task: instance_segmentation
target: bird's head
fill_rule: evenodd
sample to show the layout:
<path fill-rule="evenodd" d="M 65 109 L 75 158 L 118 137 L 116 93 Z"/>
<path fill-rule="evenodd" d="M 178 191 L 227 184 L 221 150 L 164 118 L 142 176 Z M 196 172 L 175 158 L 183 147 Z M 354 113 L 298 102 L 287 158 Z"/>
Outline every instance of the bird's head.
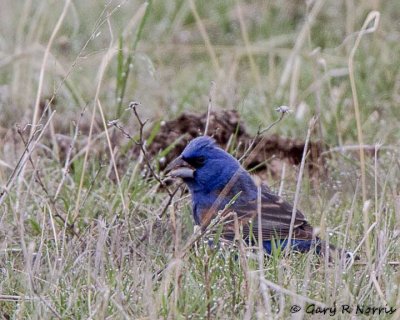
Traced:
<path fill-rule="evenodd" d="M 195 192 L 197 190 L 206 191 L 219 190 L 223 188 L 238 170 L 243 170 L 237 160 L 218 146 L 213 138 L 206 136 L 202 136 L 192 140 L 186 147 L 179 157 L 178 157 L 169 164 L 166 169 L 170 176 L 182 178 L 191 190 Z"/>

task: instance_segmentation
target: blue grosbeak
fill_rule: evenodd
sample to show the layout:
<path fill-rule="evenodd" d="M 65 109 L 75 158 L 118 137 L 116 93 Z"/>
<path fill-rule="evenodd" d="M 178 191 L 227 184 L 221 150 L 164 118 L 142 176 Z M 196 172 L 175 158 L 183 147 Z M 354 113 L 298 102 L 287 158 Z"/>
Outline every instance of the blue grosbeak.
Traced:
<path fill-rule="evenodd" d="M 257 239 L 259 227 L 257 206 L 258 202 L 258 188 L 253 179 L 235 158 L 216 145 L 215 141 L 211 137 L 204 136 L 193 139 L 186 147 L 179 157 L 169 164 L 166 170 L 173 177 L 181 177 L 189 188 L 192 200 L 193 212 L 195 223 L 205 228 L 219 211 L 224 209 L 229 203 L 228 211 L 236 212 L 238 221 L 241 225 L 244 239 L 249 240 L 251 234 Z M 261 185 L 261 226 L 263 246 L 267 252 L 271 253 L 274 244 L 283 248 L 287 245 L 290 228 L 293 207 L 276 195 L 266 186 Z M 326 249 L 323 241 L 315 236 L 312 227 L 301 212 L 297 210 L 294 220 L 291 247 L 297 251 L 304 252 L 315 249 L 316 253 L 323 254 Z M 234 222 L 232 219 L 224 223 L 222 234 L 224 238 L 233 239 L 235 234 Z"/>

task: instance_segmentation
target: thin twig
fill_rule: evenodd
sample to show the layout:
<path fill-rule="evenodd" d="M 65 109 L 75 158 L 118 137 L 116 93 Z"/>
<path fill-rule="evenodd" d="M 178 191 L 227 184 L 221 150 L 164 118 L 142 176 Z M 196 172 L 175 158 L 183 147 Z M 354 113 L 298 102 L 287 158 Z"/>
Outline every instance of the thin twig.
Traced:
<path fill-rule="evenodd" d="M 132 140 L 135 144 L 139 146 L 141 151 L 147 167 L 149 170 L 151 175 L 160 185 L 166 189 L 167 193 L 171 196 L 172 193 L 166 185 L 165 183 L 155 171 L 152 165 L 149 157 L 147 152 L 145 148 L 146 143 L 144 137 L 144 128 L 148 120 L 142 120 L 137 111 L 137 107 L 141 105 L 140 102 L 131 101 L 128 108 L 133 111 L 133 113 L 139 124 L 139 139 L 137 140 L 132 137 L 118 122 L 117 120 L 110 121 L 109 124 L 114 126 L 122 132 L 128 139 Z"/>
<path fill-rule="evenodd" d="M 259 128 L 257 133 L 255 137 L 251 142 L 249 146 L 242 156 L 239 160 L 239 162 L 243 162 L 244 167 L 247 160 L 247 162 L 251 162 L 252 158 L 250 157 L 250 153 L 251 154 L 257 150 L 258 150 L 257 145 L 253 150 L 253 147 L 255 143 L 261 135 L 262 135 L 268 131 L 282 120 L 286 114 L 290 112 L 289 108 L 285 106 L 282 106 L 278 108 L 277 107 L 276 111 L 280 112 L 280 116 L 277 120 L 272 123 L 267 127 L 263 129 Z M 258 142 L 258 145 L 262 145 L 263 140 L 264 141 L 265 137 Z M 250 160 L 246 159 L 248 156 Z"/>
<path fill-rule="evenodd" d="M 138 139 L 133 138 L 133 136 L 123 128 L 123 126 L 116 120 L 109 121 L 108 125 L 116 127 L 127 139 L 132 141 L 139 146 L 142 155 L 146 165 L 149 171 L 151 176 L 165 189 L 168 194 L 168 198 L 167 202 L 158 218 L 160 218 L 164 216 L 172 202 L 173 198 L 182 185 L 182 183 L 177 186 L 172 192 L 166 184 L 160 177 L 156 172 L 153 167 L 149 156 L 145 147 L 146 143 L 144 136 L 144 128 L 148 120 L 142 120 L 137 111 L 137 107 L 141 105 L 140 102 L 132 101 L 129 105 L 128 109 L 132 111 L 139 125 L 139 135 Z M 147 239 L 154 226 L 153 226 L 143 234 L 139 240 L 137 246 Z"/>

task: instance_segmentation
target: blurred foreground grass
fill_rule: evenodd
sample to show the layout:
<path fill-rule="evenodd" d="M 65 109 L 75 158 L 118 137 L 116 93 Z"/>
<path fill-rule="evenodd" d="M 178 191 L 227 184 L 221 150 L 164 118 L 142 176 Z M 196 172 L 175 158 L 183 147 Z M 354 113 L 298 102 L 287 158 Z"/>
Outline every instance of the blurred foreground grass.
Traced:
<path fill-rule="evenodd" d="M 400 2 L 396 1 L 251 1 L 113 1 L 20 1 L 2 0 L 0 6 L 0 176 L 0 318 L 66 319 L 107 318 L 159 318 L 288 319 L 291 305 L 305 306 L 309 304 L 400 307 L 399 239 L 400 227 L 399 167 L 400 39 Z M 122 134 L 106 123 L 117 118 L 134 137 L 138 135 L 138 126 L 125 109 L 131 99 L 141 101 L 140 115 L 152 122 L 169 119 L 185 111 L 198 113 L 206 110 L 212 80 L 214 84 L 213 110 L 237 109 L 252 132 L 278 118 L 274 109 L 280 105 L 288 105 L 295 111 L 272 130 L 284 136 L 304 138 L 311 115 L 318 114 L 320 121 L 312 139 L 321 139 L 331 147 L 327 178 L 316 181 L 304 177 L 300 206 L 314 225 L 320 226 L 323 237 L 333 243 L 353 250 L 357 248 L 363 262 L 346 271 L 338 263 L 330 265 L 311 255 L 273 256 L 261 266 L 250 256 L 229 247 L 213 251 L 201 240 L 184 260 L 179 254 L 193 231 L 188 195 L 178 192 L 172 207 L 163 215 L 168 199 L 155 180 L 144 177 L 140 159 L 132 159 L 117 179 L 111 152 L 118 159 L 126 154 L 126 142 L 116 138 Z M 365 181 L 360 179 L 359 141 L 354 110 L 355 96 L 360 106 L 360 123 L 366 148 Z M 349 69 L 349 59 L 366 16 L 374 10 L 380 14 L 366 27 L 375 31 L 363 35 L 354 57 L 354 70 Z M 290 180 L 284 183 L 286 197 L 292 199 L 296 181 Z M 351 89 L 349 74 L 354 76 L 357 92 Z M 393 315 L 380 315 L 379 319 L 400 317 L 399 311 Z M 310 318 L 304 308 L 296 316 Z M 336 318 L 349 318 L 337 312 Z"/>

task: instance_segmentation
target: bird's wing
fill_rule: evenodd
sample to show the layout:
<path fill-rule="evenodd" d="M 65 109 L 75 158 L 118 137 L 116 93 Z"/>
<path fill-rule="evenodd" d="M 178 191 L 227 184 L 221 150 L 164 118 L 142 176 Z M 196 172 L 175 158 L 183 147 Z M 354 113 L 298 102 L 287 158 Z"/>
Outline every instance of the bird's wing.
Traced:
<path fill-rule="evenodd" d="M 264 187 L 262 189 L 261 204 L 261 223 L 262 239 L 264 240 L 288 238 L 289 234 L 293 208 L 290 204 L 271 192 L 268 188 Z M 243 234 L 244 238 L 249 237 L 251 224 L 253 226 L 252 233 L 255 238 L 258 238 L 258 231 L 259 227 L 257 209 L 257 199 L 242 203 L 233 205 L 231 209 L 236 212 L 239 221 L 242 226 Z M 295 215 L 292 237 L 298 239 L 313 239 L 313 229 L 304 216 L 298 209 Z M 227 229 L 232 231 L 232 225 L 227 224 Z"/>

